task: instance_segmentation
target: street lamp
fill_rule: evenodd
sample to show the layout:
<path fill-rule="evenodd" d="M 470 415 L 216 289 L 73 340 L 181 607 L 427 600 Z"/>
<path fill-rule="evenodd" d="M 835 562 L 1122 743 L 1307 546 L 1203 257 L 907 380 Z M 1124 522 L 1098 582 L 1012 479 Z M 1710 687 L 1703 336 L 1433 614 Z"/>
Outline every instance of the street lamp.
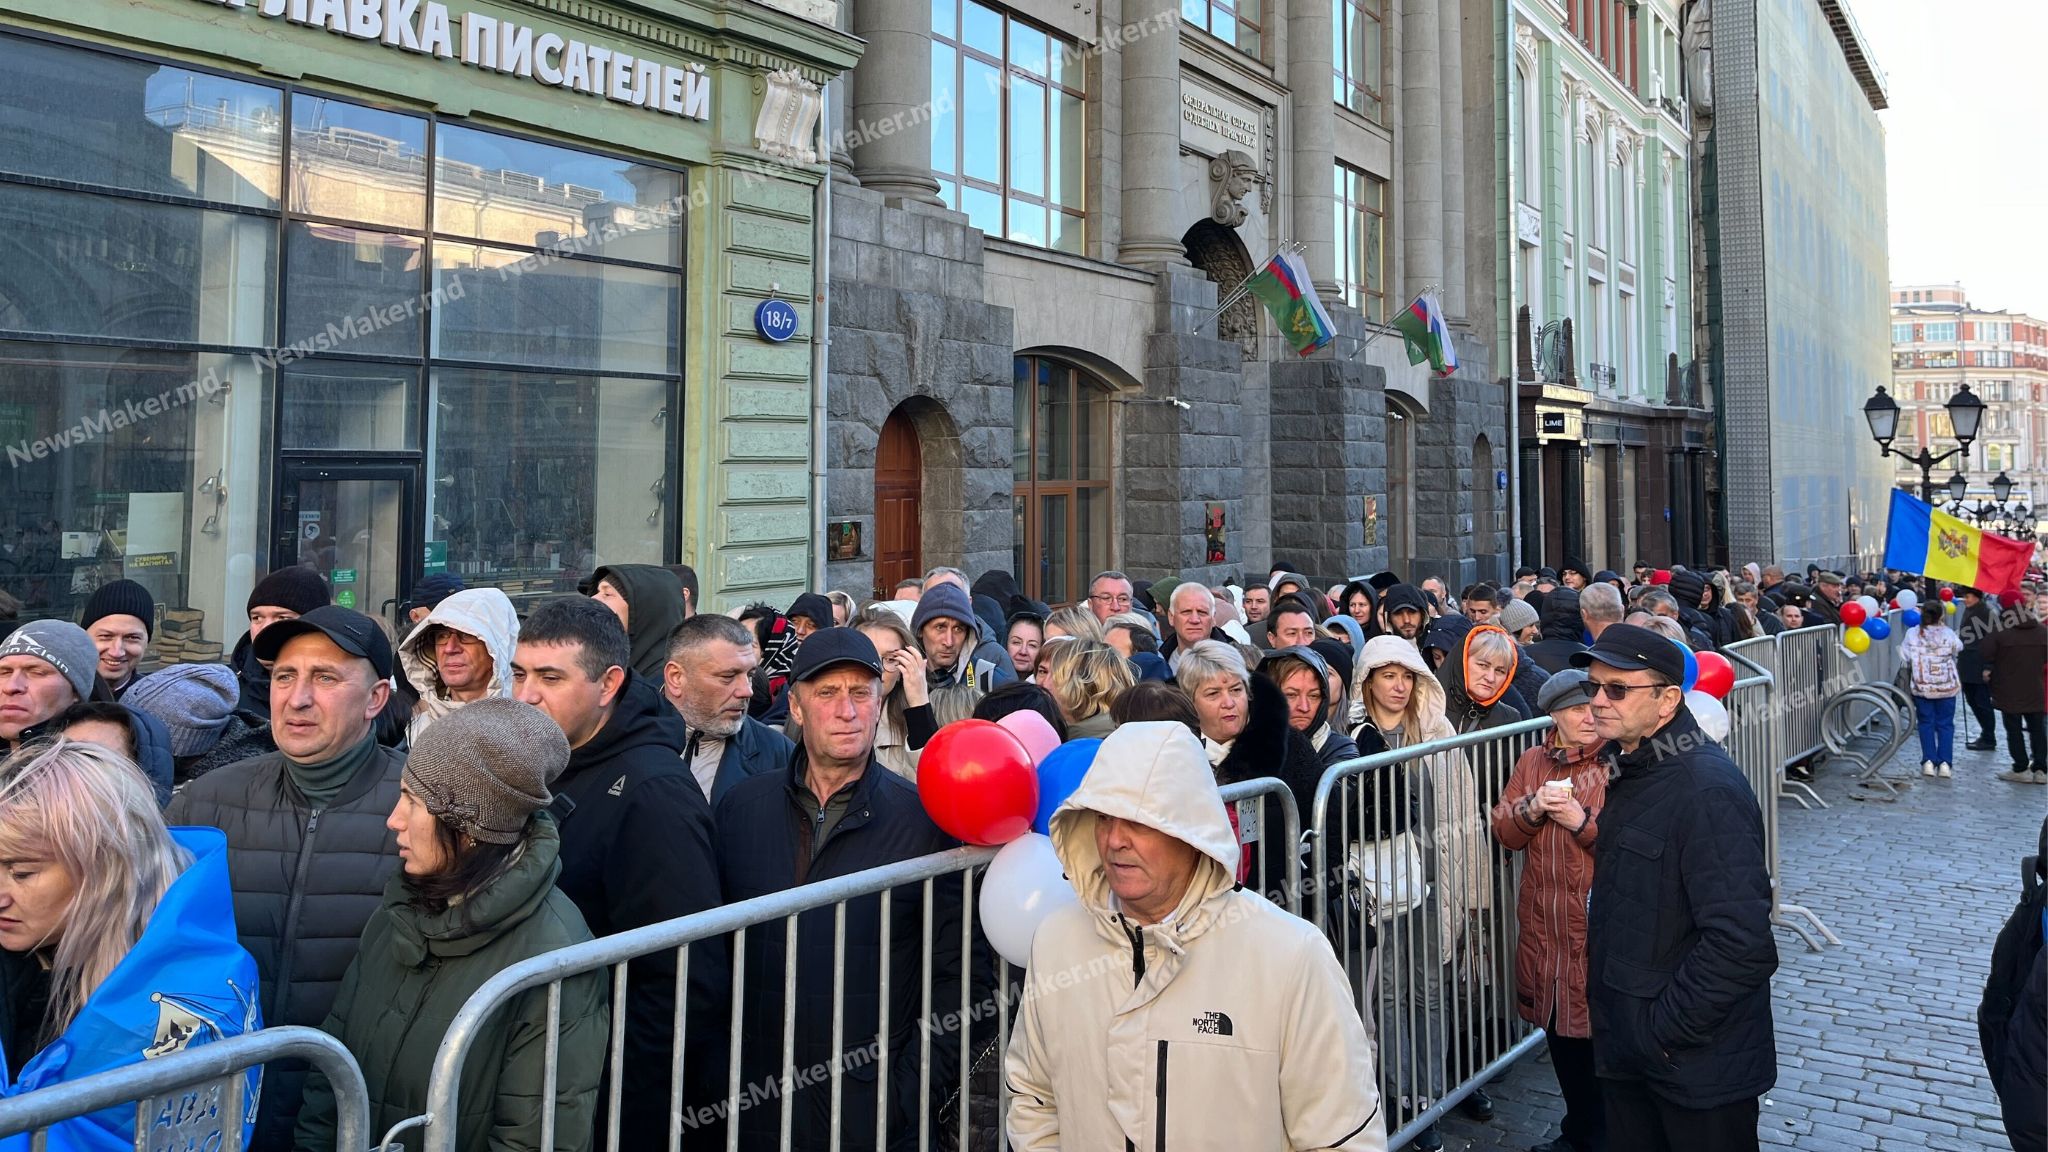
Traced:
<path fill-rule="evenodd" d="M 1935 486 L 1931 476 L 1934 467 L 1958 455 L 1967 456 L 1968 449 L 1977 436 L 1985 404 L 1963 383 L 1945 405 L 1958 446 L 1938 455 L 1931 454 L 1923 445 L 1915 456 L 1899 455 L 1922 472 L 1922 495 L 1929 504 L 1936 503 Z M 1896 437 L 1900 408 L 1881 384 L 1862 408 L 1872 435 L 1886 457 L 1893 454 L 1892 444 Z M 1959 472 L 1949 484 L 1955 500 L 1960 501 L 1967 486 L 1966 480 Z"/>
<path fill-rule="evenodd" d="M 1960 471 L 1950 477 L 1947 487 L 1952 502 L 1959 505 L 1963 502 L 1967 495 L 1968 487 L 1967 479 Z"/>
<path fill-rule="evenodd" d="M 1995 503 L 2002 505 L 2006 504 L 2011 494 L 2014 483 L 2005 471 L 2001 471 L 1991 483 L 1991 487 Z"/>

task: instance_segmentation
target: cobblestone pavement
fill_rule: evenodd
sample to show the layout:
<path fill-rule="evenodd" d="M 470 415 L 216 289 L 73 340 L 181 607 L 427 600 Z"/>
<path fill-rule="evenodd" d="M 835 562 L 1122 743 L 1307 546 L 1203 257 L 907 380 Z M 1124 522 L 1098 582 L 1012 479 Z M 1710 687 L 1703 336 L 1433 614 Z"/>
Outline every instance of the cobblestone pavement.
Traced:
<path fill-rule="evenodd" d="M 1815 954 L 1791 931 L 1778 931 L 1781 964 L 1773 984 L 1780 1073 L 1762 1111 L 1762 1143 L 1811 1151 L 2009 1150 L 1977 1040 L 1975 1013 L 1995 935 L 2018 899 L 2020 857 L 2033 853 L 2048 806 L 2048 788 L 1999 782 L 1994 775 L 2008 767 L 2003 752 L 1967 752 L 1958 733 L 1955 779 L 1921 781 L 1913 739 L 1886 775 L 1915 780 L 1896 803 L 1854 800 L 1846 766 L 1821 765 L 1817 790 L 1832 807 L 1808 812 L 1787 800 L 1781 807 L 1781 870 L 1784 901 L 1809 907 L 1843 940 Z M 1541 1054 L 1524 1061 L 1490 1088 L 1497 1116 L 1485 1125 L 1457 1117 L 1441 1126 L 1448 1152 L 1518 1151 L 1555 1137 L 1562 1108 L 1549 1064 Z"/>

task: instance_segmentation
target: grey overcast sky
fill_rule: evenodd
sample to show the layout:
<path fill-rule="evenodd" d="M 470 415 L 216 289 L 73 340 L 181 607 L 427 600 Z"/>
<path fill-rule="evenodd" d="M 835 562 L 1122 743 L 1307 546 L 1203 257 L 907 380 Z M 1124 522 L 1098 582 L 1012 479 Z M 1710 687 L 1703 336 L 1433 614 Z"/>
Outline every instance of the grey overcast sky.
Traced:
<path fill-rule="evenodd" d="M 1892 283 L 1964 283 L 1975 306 L 2048 316 L 2048 62 L 2040 51 L 2048 41 L 2048 4 L 2040 0 L 1847 0 L 1887 81 L 1890 109 L 1879 114 L 1886 134 L 1891 277 Z"/>

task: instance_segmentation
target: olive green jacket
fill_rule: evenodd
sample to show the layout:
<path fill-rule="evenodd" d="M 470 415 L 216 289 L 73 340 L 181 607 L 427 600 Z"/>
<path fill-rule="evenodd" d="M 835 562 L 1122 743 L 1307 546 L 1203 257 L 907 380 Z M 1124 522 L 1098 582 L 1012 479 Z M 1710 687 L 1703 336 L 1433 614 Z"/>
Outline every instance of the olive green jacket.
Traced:
<path fill-rule="evenodd" d="M 373 1141 L 401 1120 L 425 1113 L 431 1069 L 450 1022 L 475 990 L 505 967 L 547 951 L 592 939 L 576 906 L 557 889 L 559 836 L 551 816 L 538 814 L 515 860 L 478 892 L 441 913 L 428 915 L 413 907 L 403 872 L 392 876 L 323 1028 L 346 1045 L 362 1069 L 368 1091 Z M 546 986 L 525 992 L 488 1019 L 467 1054 L 460 1083 L 456 1147 L 463 1152 L 581 1152 L 593 1146 L 592 1125 L 608 1030 L 608 997 L 602 972 L 574 977 L 562 983 L 554 1148 L 540 1147 L 547 1008 Z M 310 1076 L 295 1141 L 297 1149 L 332 1152 L 336 1112 L 333 1092 L 324 1075 Z M 420 1146 L 416 1129 L 407 1134 L 406 1148 Z"/>

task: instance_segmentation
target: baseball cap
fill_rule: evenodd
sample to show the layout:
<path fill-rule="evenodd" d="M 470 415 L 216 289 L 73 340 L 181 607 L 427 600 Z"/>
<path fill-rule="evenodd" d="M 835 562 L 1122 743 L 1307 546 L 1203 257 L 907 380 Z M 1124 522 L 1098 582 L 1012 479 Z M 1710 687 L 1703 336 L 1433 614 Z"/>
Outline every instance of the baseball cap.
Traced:
<path fill-rule="evenodd" d="M 1607 627 L 1589 651 L 1572 654 L 1571 667 L 1582 669 L 1596 663 L 1622 671 L 1649 670 L 1657 673 L 1673 685 L 1683 684 L 1685 676 L 1685 655 L 1673 641 L 1658 633 L 1640 626 L 1617 624 Z"/>
<path fill-rule="evenodd" d="M 382 629 L 373 619 L 354 610 L 337 605 L 325 605 L 294 619 L 271 624 L 262 631 L 253 644 L 254 655 L 261 661 L 275 661 L 285 643 L 294 637 L 315 632 L 322 634 L 349 655 L 369 660 L 377 678 L 388 678 L 392 675 L 393 655 L 389 641 Z"/>
<path fill-rule="evenodd" d="M 1536 702 L 1538 713 L 1546 715 L 1559 709 L 1582 703 L 1589 699 L 1588 674 L 1579 668 L 1567 668 L 1549 677 L 1539 690 Z"/>
<path fill-rule="evenodd" d="M 881 661 L 873 642 L 863 633 L 851 627 L 828 627 L 817 630 L 801 642 L 790 676 L 793 682 L 803 682 L 834 666 L 849 663 L 858 665 L 878 677 L 883 675 Z"/>

